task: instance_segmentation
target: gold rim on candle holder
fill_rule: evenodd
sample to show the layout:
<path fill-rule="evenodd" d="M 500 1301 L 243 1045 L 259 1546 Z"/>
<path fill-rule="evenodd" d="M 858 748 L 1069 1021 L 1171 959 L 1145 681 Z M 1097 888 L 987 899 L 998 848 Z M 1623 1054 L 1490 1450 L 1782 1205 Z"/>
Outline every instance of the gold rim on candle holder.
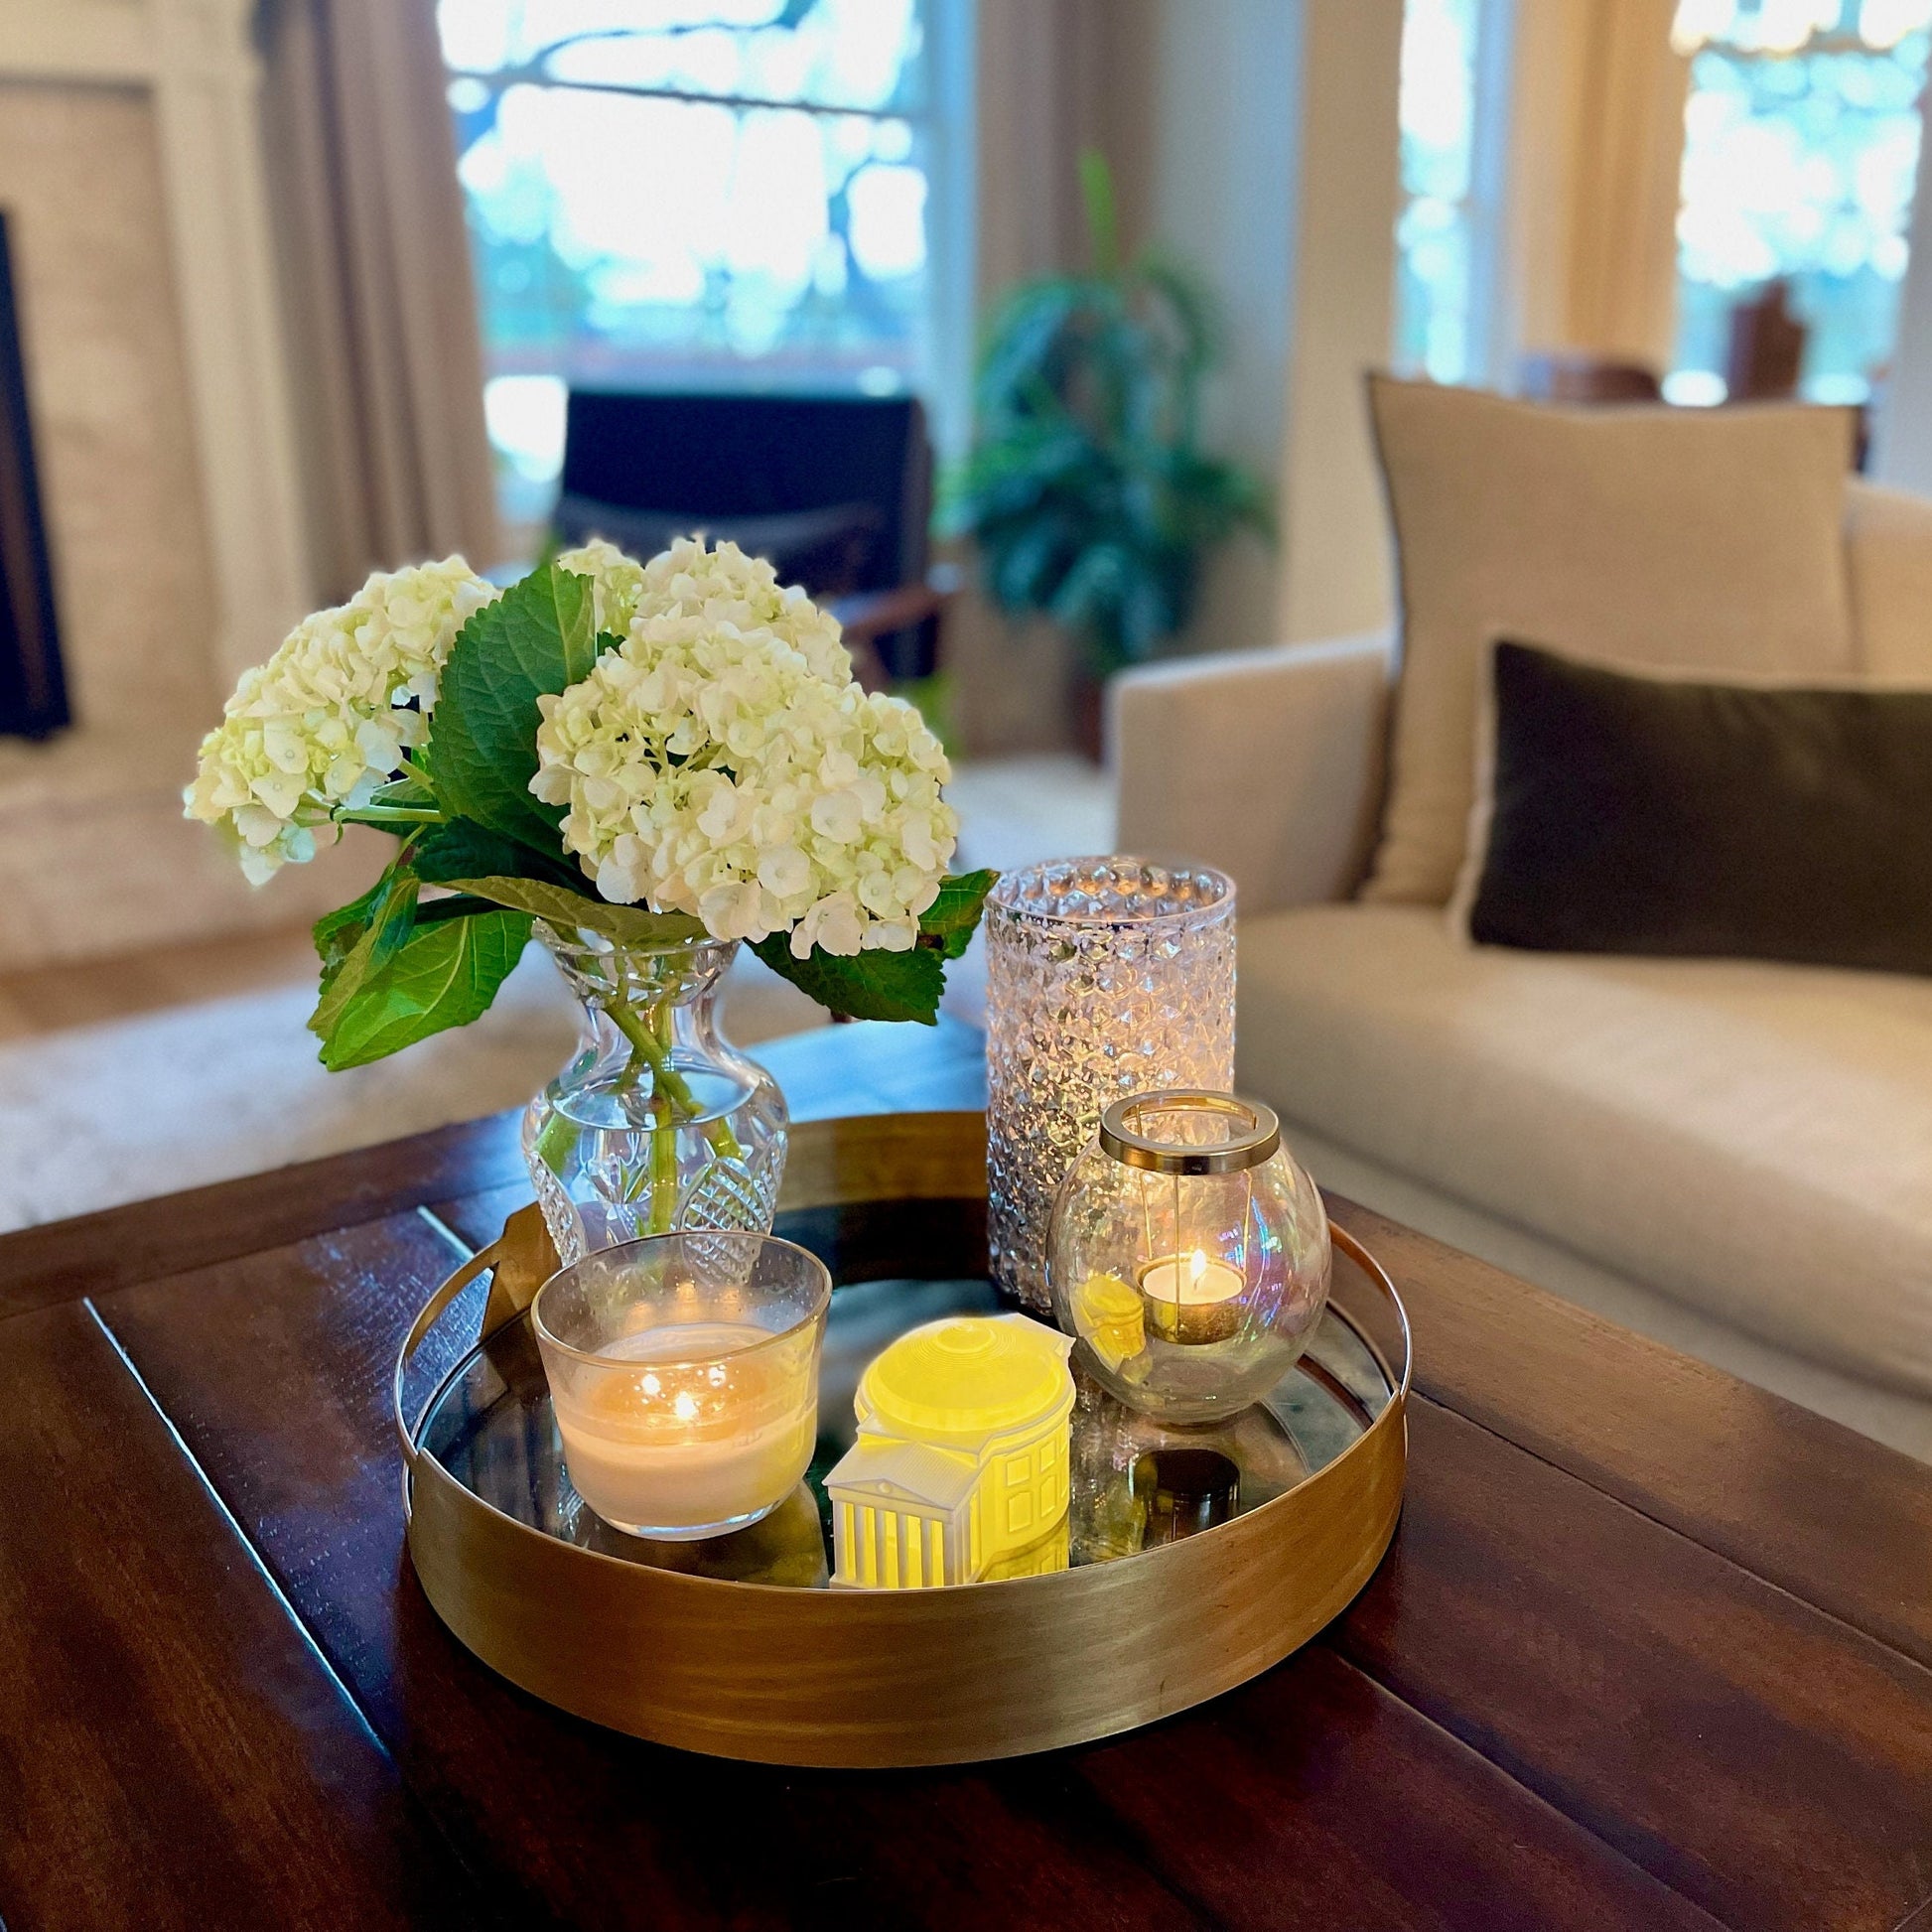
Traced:
<path fill-rule="evenodd" d="M 1205 1090 L 1171 1089 L 1137 1095 L 1114 1103 L 1104 1110 L 1098 1136 L 1102 1152 L 1127 1166 L 1160 1174 L 1186 1176 L 1240 1173 L 1263 1165 L 1281 1145 L 1279 1118 L 1267 1105 Z M 1214 1113 L 1247 1123 L 1246 1127 L 1212 1147 L 1182 1146 L 1148 1135 L 1133 1124 L 1142 1114 L 1182 1109 Z"/>

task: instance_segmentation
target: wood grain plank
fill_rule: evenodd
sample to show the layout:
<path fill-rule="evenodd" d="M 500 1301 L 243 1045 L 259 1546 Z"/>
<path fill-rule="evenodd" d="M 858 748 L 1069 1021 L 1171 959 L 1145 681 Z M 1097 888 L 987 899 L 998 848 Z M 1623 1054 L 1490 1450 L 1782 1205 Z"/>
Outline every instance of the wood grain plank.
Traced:
<path fill-rule="evenodd" d="M 396 1465 L 382 1427 L 382 1382 L 407 1316 L 449 1262 L 443 1245 L 423 1221 L 395 1220 L 115 1295 L 104 1313 L 388 1741 L 414 1789 L 510 1909 L 584 1925 L 1152 1926 L 1281 1923 L 1270 1901 L 1291 1861 L 1347 1853 L 1351 1865 L 1388 1864 L 1367 1919 L 1357 1895 L 1296 1880 L 1301 1926 L 1489 1927 L 1493 1900 L 1520 1898 L 1526 1922 L 1664 1927 L 1702 1922 L 1650 1879 L 1389 1696 L 1335 1691 L 1336 1661 L 1305 1652 L 1244 1721 L 1241 1693 L 1152 1732 L 1101 1747 L 980 1770 L 867 1775 L 790 1772 L 683 1756 L 574 1723 L 510 1689 L 460 1649 L 427 1606 L 403 1559 Z M 1177 1749 L 1193 1777 L 1241 1778 L 1251 1815 L 1276 1819 L 1270 1858 L 1241 1896 L 1221 1872 L 1174 1858 L 1166 1836 L 1116 1794 L 1165 1787 Z"/>
<path fill-rule="evenodd" d="M 667 1752 L 565 1718 L 508 1687 L 457 1645 L 424 1600 L 402 1552 L 398 1467 L 382 1412 L 386 1371 L 410 1314 L 451 1262 L 448 1248 L 418 1217 L 405 1217 L 115 1295 L 102 1311 L 386 1739 L 415 1789 L 511 1911 L 582 1926 L 974 1925 L 997 1921 L 1183 1928 L 1198 1922 L 1183 1902 L 1074 1820 L 1039 1817 L 981 1779 L 947 1780 L 942 1817 L 934 1787 L 919 1778 L 812 1779 Z"/>
<path fill-rule="evenodd" d="M 1932 1673 L 1459 1416 L 1423 1399 L 1412 1403 L 1410 1482 L 1402 1528 L 1385 1567 L 1327 1637 L 1347 1658 L 1628 1858 L 1725 1922 L 1806 1932 L 1832 1928 L 1890 1929 L 1932 1891 Z"/>
<path fill-rule="evenodd" d="M 480 1898 L 408 1798 L 390 1760 L 301 1632 L 90 1311 L 73 1304 L 0 1323 L 0 1912 L 21 1928 L 225 1929 L 472 1926 L 486 1920 Z"/>
<path fill-rule="evenodd" d="M 1388 1266 L 1409 1307 L 1415 1337 L 1416 1385 L 1437 1400 L 1915 1658 L 1932 1666 L 1932 1469 L 1812 1413 L 1635 1334 L 1373 1212 L 1337 1199 L 1332 1212 Z"/>
<path fill-rule="evenodd" d="M 1361 1926 L 1470 1926 L 1489 1932 L 1548 1932 L 1548 1928 L 1712 1928 L 1717 1922 L 1556 1812 L 1536 1802 L 1502 1773 L 1320 1645 L 1187 1722 L 1170 1725 L 1081 1754 L 1079 1773 L 1151 1845 L 1157 1870 L 1226 1921 L 1287 1932 L 1339 1915 Z"/>
<path fill-rule="evenodd" d="M 524 1173 L 512 1115 L 502 1115 L 283 1169 L 0 1236 L 0 1316 L 86 1296 L 275 1247 L 335 1228 L 374 1220 L 437 1197 L 470 1193 L 514 1181 Z"/>

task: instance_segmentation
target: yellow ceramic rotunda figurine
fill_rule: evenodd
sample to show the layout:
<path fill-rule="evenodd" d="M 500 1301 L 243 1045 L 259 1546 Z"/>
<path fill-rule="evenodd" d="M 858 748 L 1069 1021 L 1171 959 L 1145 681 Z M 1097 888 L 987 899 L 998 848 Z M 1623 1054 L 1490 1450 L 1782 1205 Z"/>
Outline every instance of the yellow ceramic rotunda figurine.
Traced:
<path fill-rule="evenodd" d="M 881 1353 L 865 1371 L 855 1400 L 859 1440 L 825 1479 L 833 1507 L 837 1584 L 887 1587 L 925 1587 L 975 1581 L 1042 1542 L 1065 1515 L 1068 1503 L 1069 1422 L 1075 1393 L 1067 1362 L 1071 1339 L 1022 1314 L 946 1319 L 911 1330 Z"/>

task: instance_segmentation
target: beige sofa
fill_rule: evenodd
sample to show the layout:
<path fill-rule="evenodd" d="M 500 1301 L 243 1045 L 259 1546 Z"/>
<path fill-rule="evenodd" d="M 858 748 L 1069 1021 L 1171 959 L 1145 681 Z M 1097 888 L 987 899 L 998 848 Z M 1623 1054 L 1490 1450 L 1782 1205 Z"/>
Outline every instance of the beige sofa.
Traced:
<path fill-rule="evenodd" d="M 1441 907 L 1351 902 L 1377 826 L 1391 671 L 1389 638 L 1372 637 L 1169 663 L 1119 679 L 1112 699 L 1122 849 L 1199 858 L 1231 871 L 1241 894 L 1239 1079 L 1281 1111 L 1290 1141 L 1322 1182 L 1522 1275 L 1552 1291 L 1932 1460 L 1932 980 L 1757 963 L 1556 955 L 1474 947 L 1454 936 Z M 1848 561 L 1861 667 L 1932 684 L 1932 502 L 1853 483 L 1847 510 Z"/>

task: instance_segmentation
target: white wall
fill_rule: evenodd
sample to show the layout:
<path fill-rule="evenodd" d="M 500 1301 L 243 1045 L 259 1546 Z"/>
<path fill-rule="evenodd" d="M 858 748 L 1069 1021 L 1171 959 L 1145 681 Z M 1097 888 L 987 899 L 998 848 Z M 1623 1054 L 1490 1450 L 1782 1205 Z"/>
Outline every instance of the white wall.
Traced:
<path fill-rule="evenodd" d="M 1878 482 L 1932 495 L 1932 140 L 1922 142 L 1914 205 L 1909 230 L 1909 255 L 1890 378 L 1873 424 L 1872 473 Z"/>
<path fill-rule="evenodd" d="M 1227 362 L 1210 390 L 1205 424 L 1211 448 L 1245 461 L 1275 487 L 1281 540 L 1274 549 L 1242 536 L 1219 555 L 1187 644 L 1200 649 L 1240 648 L 1371 627 L 1389 614 L 1389 570 L 1381 492 L 1368 434 L 1362 375 L 1387 361 L 1393 287 L 1401 0 L 1127 0 L 1112 16 L 1129 49 L 1123 68 L 1139 84 L 1117 87 L 1107 131 L 1130 218 L 1198 270 L 1218 298 L 1227 324 Z"/>
<path fill-rule="evenodd" d="M 1302 641 L 1354 633 L 1386 622 L 1392 608 L 1390 552 L 1382 487 L 1368 425 L 1364 380 L 1367 370 L 1388 365 L 1395 260 L 1394 226 L 1399 205 L 1398 98 L 1403 0 L 1304 0 L 1294 259 L 1294 300 L 1281 470 L 1284 542 L 1278 628 L 1282 641 Z"/>

